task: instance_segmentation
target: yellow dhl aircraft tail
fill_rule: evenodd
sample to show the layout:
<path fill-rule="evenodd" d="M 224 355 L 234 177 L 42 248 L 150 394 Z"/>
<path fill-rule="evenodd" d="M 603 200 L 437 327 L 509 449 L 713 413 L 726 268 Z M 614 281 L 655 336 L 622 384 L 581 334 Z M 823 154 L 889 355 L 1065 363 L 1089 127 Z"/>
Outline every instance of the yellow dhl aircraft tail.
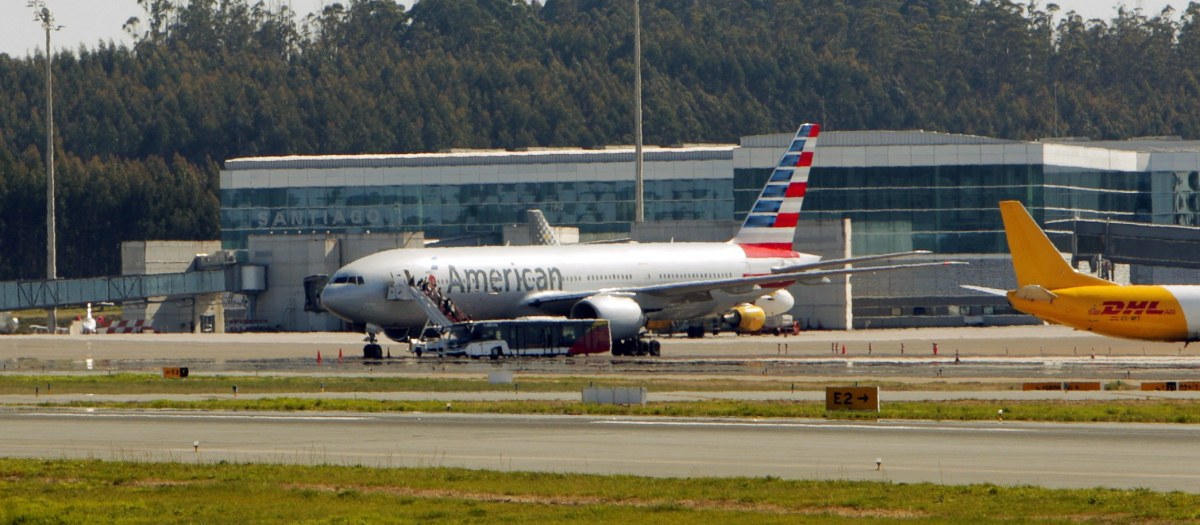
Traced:
<path fill-rule="evenodd" d="M 1049 290 L 1087 286 L 1116 286 L 1115 283 L 1077 272 L 1063 258 L 1019 201 L 1003 201 L 999 203 L 1019 288 L 1030 286 L 1037 286 Z"/>
<path fill-rule="evenodd" d="M 1002 201 L 1000 207 L 1019 288 L 1010 291 L 974 286 L 963 286 L 973 290 L 1006 297 L 1013 307 L 1049 322 L 1116 337 L 1161 341 L 1200 341 L 1200 286 L 1120 285 L 1075 271 L 1064 259 L 1022 205 L 1015 201 Z"/>

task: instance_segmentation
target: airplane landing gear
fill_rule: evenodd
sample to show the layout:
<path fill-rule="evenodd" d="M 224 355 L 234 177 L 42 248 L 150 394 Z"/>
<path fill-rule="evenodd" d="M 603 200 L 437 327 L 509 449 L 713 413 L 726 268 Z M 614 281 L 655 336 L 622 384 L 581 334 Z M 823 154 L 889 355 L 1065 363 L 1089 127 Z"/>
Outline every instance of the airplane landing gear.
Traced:
<path fill-rule="evenodd" d="M 629 339 L 615 342 L 614 341 L 612 352 L 614 356 L 661 356 L 661 344 L 656 340 Z"/>
<path fill-rule="evenodd" d="M 383 359 L 383 351 L 381 345 L 377 344 L 376 334 L 369 332 L 365 340 L 369 343 L 363 347 L 363 355 L 364 359 Z"/>

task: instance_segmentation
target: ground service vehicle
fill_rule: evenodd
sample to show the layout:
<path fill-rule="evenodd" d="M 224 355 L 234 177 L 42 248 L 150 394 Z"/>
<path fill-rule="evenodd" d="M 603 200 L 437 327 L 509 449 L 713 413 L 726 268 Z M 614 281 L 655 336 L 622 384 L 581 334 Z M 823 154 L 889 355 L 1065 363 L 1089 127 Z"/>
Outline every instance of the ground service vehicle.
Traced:
<path fill-rule="evenodd" d="M 603 319 L 589 319 L 579 320 L 560 318 L 536 317 L 511 320 L 492 320 L 456 323 L 441 327 L 427 329 L 423 337 L 412 342 L 410 350 L 419 357 L 425 354 L 433 354 L 441 356 L 466 356 L 477 358 L 486 356 L 492 359 L 510 356 L 550 356 L 591 354 L 607 352 L 613 348 L 608 321 Z"/>

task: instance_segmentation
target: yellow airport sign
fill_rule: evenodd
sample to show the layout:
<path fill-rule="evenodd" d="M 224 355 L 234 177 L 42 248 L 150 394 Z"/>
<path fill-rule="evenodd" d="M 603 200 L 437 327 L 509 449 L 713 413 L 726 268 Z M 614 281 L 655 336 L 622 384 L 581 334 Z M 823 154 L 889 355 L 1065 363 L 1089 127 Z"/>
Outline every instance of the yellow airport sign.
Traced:
<path fill-rule="evenodd" d="M 1142 382 L 1139 388 L 1143 391 L 1200 391 L 1200 381 L 1164 381 L 1162 382 Z"/>
<path fill-rule="evenodd" d="M 1099 382 L 1025 382 L 1022 387 L 1022 391 L 1099 391 L 1103 390 L 1103 385 Z"/>
<path fill-rule="evenodd" d="M 187 367 L 163 367 L 163 378 L 185 378 L 189 376 L 189 371 Z"/>
<path fill-rule="evenodd" d="M 1063 389 L 1063 384 L 1060 382 L 1027 382 L 1023 384 L 1022 391 L 1059 391 Z"/>
<path fill-rule="evenodd" d="M 880 408 L 879 391 L 878 387 L 826 387 L 826 411 L 842 410 L 859 411 L 873 411 L 878 412 Z"/>
<path fill-rule="evenodd" d="M 1063 391 L 1099 391 L 1103 390 L 1103 385 L 1099 382 L 1063 382 Z"/>

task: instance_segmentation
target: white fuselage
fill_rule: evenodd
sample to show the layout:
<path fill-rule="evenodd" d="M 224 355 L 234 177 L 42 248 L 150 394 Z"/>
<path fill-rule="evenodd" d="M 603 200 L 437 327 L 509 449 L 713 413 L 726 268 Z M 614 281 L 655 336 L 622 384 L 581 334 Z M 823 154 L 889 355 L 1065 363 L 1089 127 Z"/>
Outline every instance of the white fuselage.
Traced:
<path fill-rule="evenodd" d="M 385 328 L 410 328 L 423 326 L 427 317 L 413 301 L 388 300 L 387 289 L 395 283 L 433 277 L 444 294 L 473 319 L 507 319 L 548 313 L 565 316 L 571 304 L 537 308 L 523 304 L 529 298 L 543 292 L 593 292 L 651 285 L 739 278 L 744 276 L 770 274 L 773 267 L 819 262 L 820 256 L 777 251 L 774 257 L 750 257 L 740 245 L 729 243 L 656 243 L 652 244 L 599 244 L 589 245 L 407 249 L 388 250 L 359 259 L 338 271 L 324 290 L 321 300 L 327 309 L 349 322 L 376 325 Z M 687 320 L 713 315 L 775 291 L 749 286 L 737 292 L 707 291 L 679 297 L 657 299 L 641 297 L 647 320 Z"/>

